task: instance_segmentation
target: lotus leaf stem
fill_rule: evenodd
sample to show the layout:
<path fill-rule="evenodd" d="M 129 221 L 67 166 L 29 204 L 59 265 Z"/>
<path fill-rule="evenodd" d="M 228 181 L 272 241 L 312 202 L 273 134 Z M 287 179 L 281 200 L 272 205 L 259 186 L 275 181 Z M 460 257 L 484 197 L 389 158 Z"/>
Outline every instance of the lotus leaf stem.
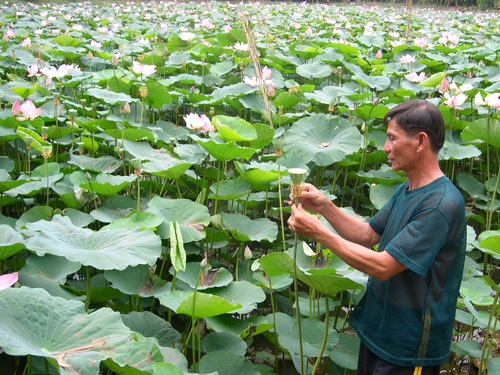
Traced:
<path fill-rule="evenodd" d="M 329 297 L 325 295 L 325 305 L 326 309 L 325 316 L 325 325 L 322 346 L 319 353 L 316 361 L 312 370 L 311 375 L 315 375 L 316 374 L 316 370 L 322 358 L 322 356 L 326 347 L 327 340 L 328 336 L 329 322 Z"/>

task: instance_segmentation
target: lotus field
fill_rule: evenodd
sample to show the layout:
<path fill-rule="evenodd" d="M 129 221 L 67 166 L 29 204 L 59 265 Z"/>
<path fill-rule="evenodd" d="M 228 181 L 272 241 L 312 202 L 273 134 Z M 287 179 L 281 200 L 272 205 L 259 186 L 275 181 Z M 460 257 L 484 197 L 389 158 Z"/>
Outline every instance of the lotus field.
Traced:
<path fill-rule="evenodd" d="M 295 3 L 159 2 L 98 5 L 87 2 L 62 5 L 2 4 L 0 14 L 3 35 L 0 57 L 0 315 L 0 367 L 5 374 L 213 374 L 352 374 L 356 368 L 359 340 L 345 319 L 362 295 L 367 277 L 343 263 L 325 247 L 294 235 L 286 225 L 292 168 L 305 169 L 306 177 L 344 210 L 367 219 L 380 209 L 406 177 L 391 170 L 382 147 L 386 138 L 381 119 L 390 108 L 412 98 L 424 98 L 438 105 L 446 121 L 447 138 L 440 156 L 442 169 L 465 196 L 468 225 L 467 256 L 458 305 L 450 361 L 442 367 L 446 373 L 500 374 L 498 343 L 500 233 L 499 229 L 500 73 L 500 20 L 496 13 L 373 6 Z"/>

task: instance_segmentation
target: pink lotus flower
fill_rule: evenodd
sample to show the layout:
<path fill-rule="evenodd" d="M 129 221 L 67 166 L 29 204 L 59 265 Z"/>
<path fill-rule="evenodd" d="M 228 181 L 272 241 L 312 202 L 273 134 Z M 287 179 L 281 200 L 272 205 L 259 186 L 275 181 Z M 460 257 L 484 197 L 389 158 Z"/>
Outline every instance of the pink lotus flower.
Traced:
<path fill-rule="evenodd" d="M 419 47 L 423 49 L 424 49 L 428 46 L 427 43 L 427 39 L 424 37 L 420 38 L 414 38 L 413 42 L 415 46 Z"/>
<path fill-rule="evenodd" d="M 248 44 L 239 42 L 236 42 L 234 46 L 234 49 L 238 51 L 245 52 L 249 50 Z"/>
<path fill-rule="evenodd" d="M 415 83 L 419 83 L 423 81 L 425 78 L 425 72 L 422 71 L 420 74 L 415 73 L 417 72 L 412 72 L 408 74 L 407 73 L 404 77 L 410 81 Z"/>
<path fill-rule="evenodd" d="M 31 100 L 26 100 L 20 107 L 20 111 L 23 115 L 15 118 L 20 121 L 29 120 L 33 120 L 37 117 L 41 115 L 42 111 L 42 109 L 40 108 L 36 108 L 34 104 L 33 104 Z"/>
<path fill-rule="evenodd" d="M 251 79 L 249 77 L 245 76 L 244 75 L 243 81 L 248 84 L 252 87 L 256 87 L 255 86 L 257 83 L 257 79 L 254 75 Z"/>
<path fill-rule="evenodd" d="M 27 67 L 28 74 L 27 76 L 29 77 L 38 76 L 41 74 L 38 74 L 38 65 L 35 63 L 34 63 L 29 67 Z"/>
<path fill-rule="evenodd" d="M 7 274 L 0 276 L 0 290 L 6 289 L 13 285 L 17 282 L 18 278 L 18 273 L 16 272 L 8 274 Z"/>
<path fill-rule="evenodd" d="M 28 37 L 24 39 L 20 44 L 22 47 L 26 47 L 27 48 L 31 47 L 31 41 L 30 37 Z"/>
<path fill-rule="evenodd" d="M 140 75 L 148 76 L 156 72 L 156 66 L 152 65 L 148 65 L 142 64 L 137 61 L 134 61 L 132 68 L 132 70 L 135 74 Z"/>
<path fill-rule="evenodd" d="M 478 92 L 475 97 L 474 99 L 476 106 L 485 105 L 489 106 L 489 107 L 497 109 L 500 108 L 500 93 L 495 93 L 487 95 L 483 101 L 483 99 L 480 92 Z"/>
<path fill-rule="evenodd" d="M 401 56 L 399 59 L 401 63 L 412 64 L 416 61 L 414 56 L 410 55 L 411 54 L 408 54 Z"/>
<path fill-rule="evenodd" d="M 15 103 L 13 105 L 11 110 L 14 115 L 18 114 L 18 112 L 19 114 L 21 110 L 20 108 L 20 104 L 18 99 L 16 99 Z"/>
<path fill-rule="evenodd" d="M 188 115 L 184 116 L 183 117 L 186 123 L 186 127 L 189 129 L 197 130 L 201 128 L 205 129 L 210 129 L 211 125 L 212 126 L 210 121 L 207 116 L 203 114 L 200 116 L 194 113 L 189 113 Z"/>
<path fill-rule="evenodd" d="M 460 109 L 464 109 L 460 107 L 465 101 L 468 97 L 467 95 L 463 93 L 459 93 L 458 95 L 454 95 L 454 94 L 450 95 L 447 91 L 444 95 L 444 97 L 446 100 L 444 103 L 447 107 Z"/>
<path fill-rule="evenodd" d="M 275 92 L 274 87 L 272 83 L 270 83 L 268 88 L 268 92 L 269 96 L 274 96 L 275 94 Z"/>
<path fill-rule="evenodd" d="M 377 59 L 381 59 L 383 55 L 382 56 L 382 51 L 379 49 L 376 54 Z"/>
<path fill-rule="evenodd" d="M 76 70 L 80 71 L 81 69 L 77 66 L 73 64 L 69 65 L 65 64 L 63 64 L 56 69 L 55 67 L 50 67 L 50 69 L 46 67 L 40 69 L 40 72 L 44 75 L 50 78 L 62 78 L 67 75 L 68 75 L 71 70 Z"/>
<path fill-rule="evenodd" d="M 210 29 L 215 27 L 208 18 L 206 18 L 202 20 L 201 25 L 203 27 L 209 28 Z"/>
<path fill-rule="evenodd" d="M 265 67 L 262 70 L 262 77 L 265 81 L 265 79 L 270 79 L 272 74 L 271 68 L 270 70 L 267 66 L 263 66 Z"/>
<path fill-rule="evenodd" d="M 448 80 L 447 80 L 446 76 L 444 76 L 439 86 L 438 90 L 440 93 L 444 93 L 448 92 L 449 88 Z"/>

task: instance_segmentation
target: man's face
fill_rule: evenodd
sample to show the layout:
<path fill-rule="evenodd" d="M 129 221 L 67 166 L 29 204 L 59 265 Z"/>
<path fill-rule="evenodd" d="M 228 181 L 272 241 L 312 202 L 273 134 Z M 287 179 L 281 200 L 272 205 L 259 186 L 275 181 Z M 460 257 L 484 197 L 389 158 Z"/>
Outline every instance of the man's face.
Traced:
<path fill-rule="evenodd" d="M 400 170 L 406 172 L 408 172 L 413 166 L 416 160 L 418 143 L 418 134 L 412 136 L 407 133 L 391 119 L 388 124 L 387 133 L 386 131 L 387 138 L 383 149 L 387 154 L 388 160 L 391 164 L 393 170 L 396 171 Z"/>

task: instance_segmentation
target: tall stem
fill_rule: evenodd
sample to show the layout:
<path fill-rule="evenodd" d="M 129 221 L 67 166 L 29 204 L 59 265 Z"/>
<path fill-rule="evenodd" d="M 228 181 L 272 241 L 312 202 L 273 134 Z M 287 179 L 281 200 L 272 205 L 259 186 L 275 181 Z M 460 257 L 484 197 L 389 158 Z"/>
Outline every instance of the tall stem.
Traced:
<path fill-rule="evenodd" d="M 297 270 L 297 264 L 296 266 L 297 258 L 297 252 L 298 236 L 299 235 L 295 234 L 294 239 L 294 260 L 293 264 L 294 264 L 293 270 L 294 288 L 295 301 L 296 309 L 296 316 L 298 329 L 299 349 L 300 354 L 301 374 L 302 375 L 304 374 L 304 365 L 303 354 L 302 337 L 300 315 L 299 298 L 298 293 Z M 298 206 L 298 197 L 295 197 L 295 205 Z"/>
<path fill-rule="evenodd" d="M 316 374 L 316 370 L 318 366 L 323 354 L 326 347 L 327 339 L 328 335 L 329 321 L 329 300 L 328 296 L 325 296 L 325 304 L 326 308 L 325 317 L 325 321 L 324 334 L 323 339 L 322 346 L 318 355 L 318 357 L 314 365 L 311 375 L 315 375 Z"/>

